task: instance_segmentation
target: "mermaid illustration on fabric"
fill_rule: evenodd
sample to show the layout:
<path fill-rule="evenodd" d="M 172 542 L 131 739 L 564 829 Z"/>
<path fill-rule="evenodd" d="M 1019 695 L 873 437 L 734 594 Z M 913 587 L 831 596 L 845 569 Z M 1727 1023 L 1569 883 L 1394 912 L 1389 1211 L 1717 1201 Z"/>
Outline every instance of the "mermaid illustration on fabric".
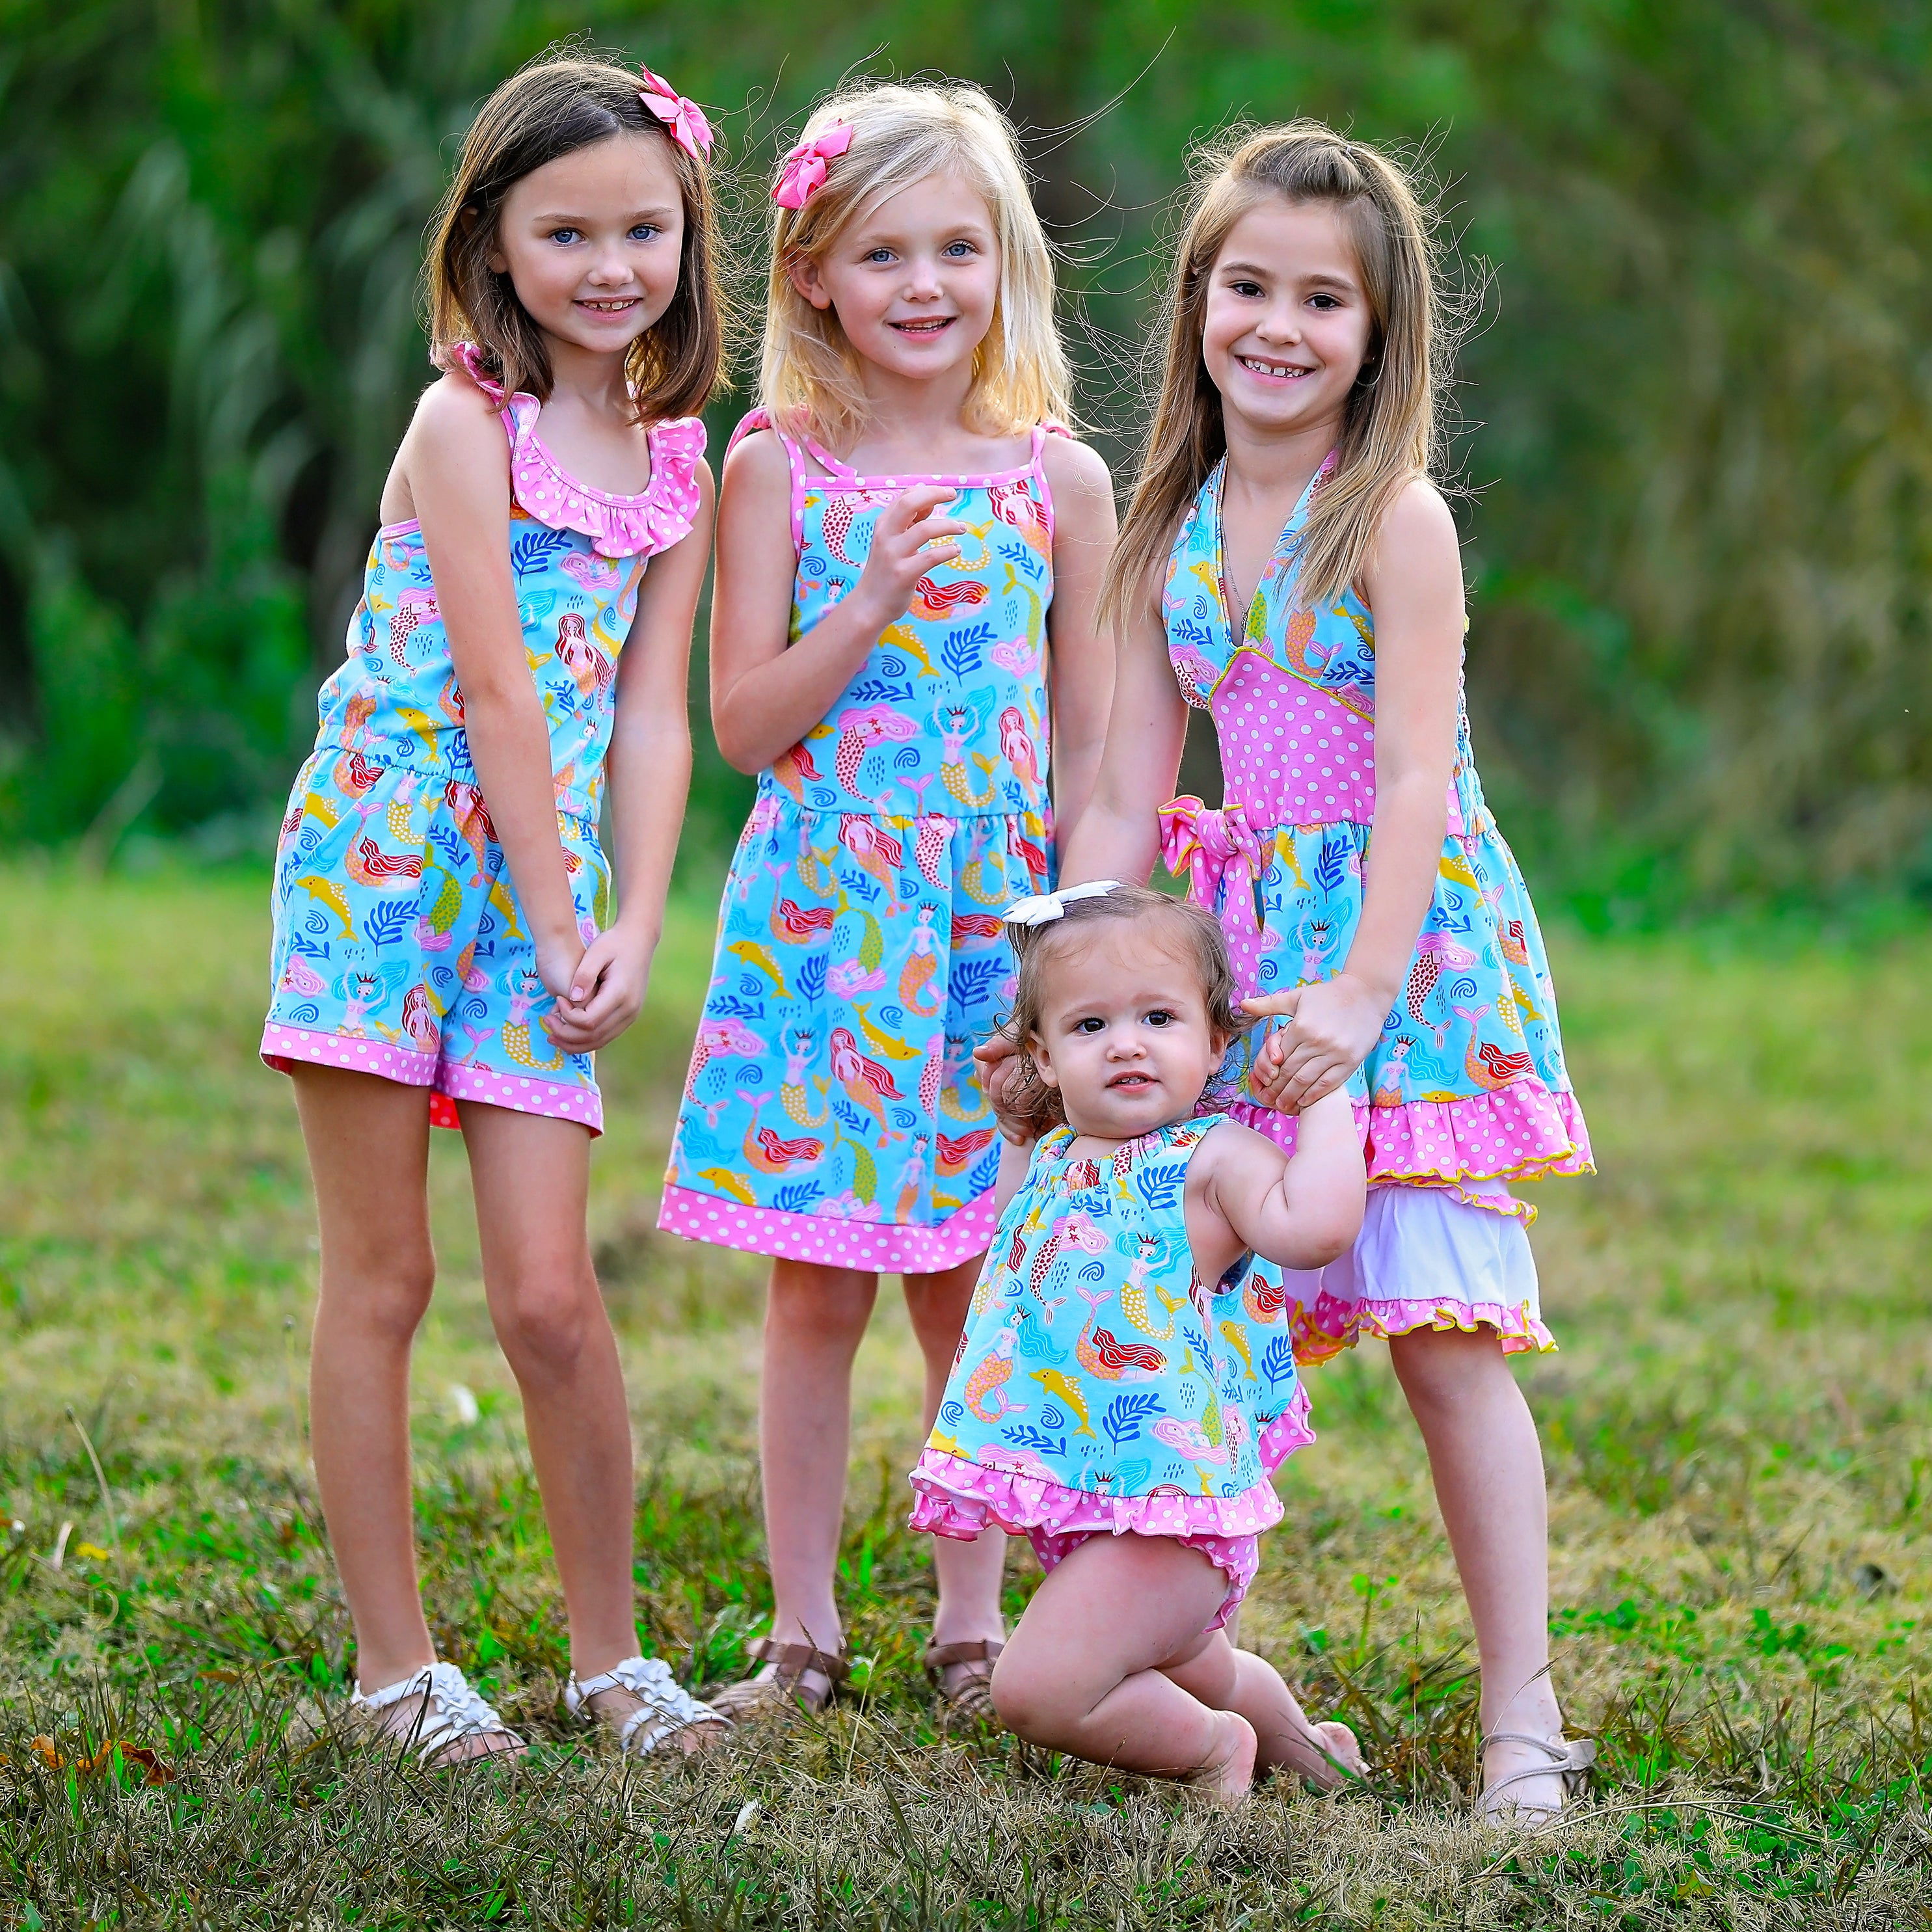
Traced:
<path fill-rule="evenodd" d="M 1145 876 L 1159 855 L 1221 923 L 1250 1013 L 1279 1022 L 1255 1052 L 1234 1118 L 1292 1148 L 1314 1101 L 1347 1096 L 1370 1186 L 1362 1232 L 1331 1264 L 1283 1276 L 1298 1361 L 1317 1363 L 1366 1337 L 1384 1341 L 1425 1438 L 1446 1526 L 1474 1613 L 1483 1668 L 1484 1816 L 1552 1816 L 1580 1786 L 1593 1747 L 1567 1737 L 1549 1676 L 1546 1498 L 1534 1422 L 1506 1358 L 1552 1347 L 1517 1182 L 1592 1172 L 1588 1135 L 1564 1058 L 1554 992 L 1530 896 L 1477 780 L 1462 694 L 1466 608 L 1456 523 L 1432 476 L 1447 327 L 1425 204 L 1389 157 L 1311 122 L 1231 138 L 1203 158 L 1180 236 L 1162 394 L 1104 600 L 1120 642 L 1116 700 L 1094 802 L 1067 848 L 1066 877 Z M 1223 800 L 1150 802 L 1178 766 L 1190 708 L 1209 713 L 1221 755 Z"/>
<path fill-rule="evenodd" d="M 1027 1534 L 1048 1574 L 994 1667 L 991 1693 L 1000 1717 L 1030 1742 L 1130 1769 L 1204 1777 L 1232 1800 L 1276 1763 L 1328 1784 L 1362 1762 L 1346 1726 L 1311 1726 L 1280 1678 L 1260 1658 L 1235 1650 L 1223 1629 L 1256 1574 L 1259 1534 L 1283 1514 L 1268 1477 L 1290 1451 L 1311 1441 L 1278 1277 L 1268 1262 L 1306 1270 L 1344 1251 L 1360 1226 L 1364 1180 L 1346 1099 L 1334 1094 L 1306 1112 L 1295 1155 L 1222 1114 L 1197 1111 L 1240 1021 L 1226 942 L 1209 915 L 1145 888 L 1098 882 L 1016 905 L 1021 979 L 1006 1033 L 1020 1052 L 1005 1104 L 1013 1120 L 1044 1127 L 1021 1181 L 1018 1148 L 1003 1166 L 1004 1212 L 934 1431 L 914 1473 L 914 1527 L 969 1540 L 989 1529 Z"/>
<path fill-rule="evenodd" d="M 721 750 L 759 785 L 723 896 L 717 951 L 671 1150 L 659 1225 L 670 1232 L 772 1257 L 760 1430 L 775 1603 L 771 1634 L 753 1640 L 764 1674 L 720 1694 L 726 1710 L 824 1705 L 847 1672 L 834 1587 L 844 1490 L 850 1368 L 883 1272 L 900 1273 L 935 1402 L 992 1226 L 998 1135 L 971 1059 L 1010 994 L 1014 969 L 1000 908 L 1052 884 L 1056 839 L 1083 808 L 1104 726 L 1112 655 L 1091 616 L 1114 527 L 1110 481 L 1098 456 L 1063 431 L 1069 375 L 1054 326 L 1052 263 L 1010 127 L 976 87 L 864 84 L 823 104 L 778 173 L 761 398 L 728 453 L 721 494 L 712 647 L 712 719 Z M 944 1553 L 929 1670 L 949 1710 L 983 1714 L 986 1678 L 1002 1635 L 997 1548 Z"/>
<path fill-rule="evenodd" d="M 344 663 L 322 690 L 317 739 L 294 784 L 274 868 L 272 998 L 260 1051 L 292 1080 L 316 1193 L 322 1243 L 310 1414 L 317 1483 L 354 1628 L 354 1726 L 369 1742 L 440 1768 L 522 1754 L 526 1747 L 452 1662 L 438 1658 L 416 1591 L 410 1480 L 410 1350 L 435 1276 L 427 1191 L 431 1125 L 460 1128 L 472 1171 L 488 1305 L 522 1397 L 568 1616 L 568 1708 L 633 1755 L 716 1742 L 728 1724 L 640 1649 L 633 1596 L 632 1448 L 622 1374 L 583 1221 L 591 1142 L 603 1124 L 592 1056 L 635 1018 L 649 980 L 688 784 L 688 664 L 712 520 L 702 422 L 721 350 L 709 135 L 701 110 L 656 74 L 563 53 L 536 61 L 494 91 L 472 124 L 439 214 L 427 269 L 439 379 L 423 394 L 388 473 Z"/>

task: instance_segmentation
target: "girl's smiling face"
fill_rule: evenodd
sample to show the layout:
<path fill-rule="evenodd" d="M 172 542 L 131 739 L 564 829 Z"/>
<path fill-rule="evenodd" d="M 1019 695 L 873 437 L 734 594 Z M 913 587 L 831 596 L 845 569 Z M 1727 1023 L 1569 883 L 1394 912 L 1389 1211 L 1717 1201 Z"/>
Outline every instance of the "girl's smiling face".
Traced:
<path fill-rule="evenodd" d="M 1229 418 L 1256 434 L 1274 436 L 1341 426 L 1348 398 L 1370 352 L 1375 327 L 1353 244 L 1340 208 L 1327 202 L 1293 202 L 1271 194 L 1244 213 L 1229 232 L 1209 272 L 1202 345 L 1204 362 Z"/>
<path fill-rule="evenodd" d="M 1220 1063 L 1226 1043 L 1214 1034 L 1191 949 L 1138 922 L 1099 925 L 1085 944 L 1068 944 L 1051 959 L 1030 1052 L 1042 1082 L 1058 1089 L 1069 1124 L 1080 1135 L 1123 1141 L 1189 1118 Z"/>
<path fill-rule="evenodd" d="M 798 259 L 790 269 L 794 286 L 816 309 L 833 309 L 848 339 L 860 357 L 898 377 L 921 381 L 953 374 L 970 381 L 974 354 L 992 326 L 999 290 L 1000 260 L 994 217 L 976 188 L 955 172 L 946 172 L 924 178 L 862 209 L 820 256 Z"/>
<path fill-rule="evenodd" d="M 548 162 L 516 182 L 504 198 L 489 266 L 510 275 L 519 302 L 547 335 L 592 352 L 620 353 L 666 312 L 676 292 L 685 226 L 682 196 L 667 141 L 656 132 L 622 133 Z"/>

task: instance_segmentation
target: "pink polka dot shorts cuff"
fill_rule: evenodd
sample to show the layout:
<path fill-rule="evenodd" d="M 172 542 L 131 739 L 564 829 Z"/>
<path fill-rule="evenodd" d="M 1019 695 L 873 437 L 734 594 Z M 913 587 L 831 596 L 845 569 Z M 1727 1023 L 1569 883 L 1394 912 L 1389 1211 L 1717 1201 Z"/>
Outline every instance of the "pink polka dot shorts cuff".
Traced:
<path fill-rule="evenodd" d="M 380 1040 L 296 1028 L 271 1021 L 265 1028 L 260 1052 L 266 1065 L 286 1073 L 298 1065 L 329 1066 L 369 1074 L 407 1086 L 430 1088 L 430 1121 L 436 1126 L 455 1128 L 459 1125 L 455 1101 L 479 1102 L 515 1112 L 571 1120 L 601 1135 L 603 1123 L 601 1095 L 595 1085 L 557 1082 L 487 1067 L 457 1064 Z"/>

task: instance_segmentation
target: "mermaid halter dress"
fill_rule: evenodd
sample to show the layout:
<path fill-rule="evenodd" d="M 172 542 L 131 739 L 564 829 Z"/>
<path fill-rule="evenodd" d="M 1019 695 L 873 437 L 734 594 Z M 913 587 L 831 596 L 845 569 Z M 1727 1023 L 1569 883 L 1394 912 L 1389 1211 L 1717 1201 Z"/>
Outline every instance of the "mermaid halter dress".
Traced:
<path fill-rule="evenodd" d="M 1493 1328 L 1506 1351 L 1552 1348 L 1525 1230 L 1532 1211 L 1510 1192 L 1513 1181 L 1594 1172 L 1586 1126 L 1570 1082 L 1544 944 L 1524 880 L 1483 796 L 1461 704 L 1436 890 L 1400 999 L 1363 1066 L 1348 1084 L 1371 1183 L 1364 1232 L 1350 1253 L 1318 1274 L 1286 1275 L 1299 1360 L 1321 1361 L 1365 1334 L 1385 1337 L 1424 1328 Z M 1222 922 L 1243 994 L 1274 994 L 1327 980 L 1346 959 L 1360 916 L 1374 812 L 1376 662 L 1373 616 L 1352 589 L 1324 609 L 1297 608 L 1296 554 L 1312 501 L 1335 460 L 1331 454 L 1295 506 L 1240 626 L 1231 622 L 1222 548 L 1222 464 L 1205 482 L 1177 535 L 1165 581 L 1163 612 L 1170 660 L 1186 702 L 1213 716 L 1224 772 L 1222 806 L 1181 796 L 1162 808 L 1162 846 L 1166 866 Z M 1292 1149 L 1294 1118 L 1241 1101 L 1233 1115 Z"/>
<path fill-rule="evenodd" d="M 934 1428 L 913 1473 L 913 1528 L 970 1541 L 988 1526 L 1027 1536 L 1048 1569 L 1090 1535 L 1136 1534 L 1170 1537 L 1200 1550 L 1226 1574 L 1229 1592 L 1212 1627 L 1224 1623 L 1253 1580 L 1259 1534 L 1284 1514 L 1268 1478 L 1290 1452 L 1312 1441 L 1277 1270 L 1247 1254 L 1210 1285 L 1196 1273 L 1184 1220 L 1188 1170 L 1197 1148 L 1227 1118 L 1213 1114 L 1165 1127 L 1118 1147 L 1107 1160 L 1068 1157 L 1075 1134 L 1063 1126 L 1042 1138 L 988 1252 Z"/>

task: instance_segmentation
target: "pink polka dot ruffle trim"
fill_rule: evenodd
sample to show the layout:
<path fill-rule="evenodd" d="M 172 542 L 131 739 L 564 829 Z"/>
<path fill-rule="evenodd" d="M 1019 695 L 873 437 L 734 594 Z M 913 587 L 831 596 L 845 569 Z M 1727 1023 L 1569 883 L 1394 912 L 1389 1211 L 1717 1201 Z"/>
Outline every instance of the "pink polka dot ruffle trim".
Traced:
<path fill-rule="evenodd" d="M 1075 1489 L 1015 1468 L 994 1468 L 928 1447 L 910 1476 L 916 1496 L 910 1527 L 959 1540 L 973 1540 L 990 1524 L 1011 1534 L 1042 1532 L 1053 1537 L 1084 1532 L 1221 1538 L 1254 1536 L 1281 1520 L 1284 1509 L 1271 1485 L 1265 1481 L 1234 1497 L 1214 1497 L 1165 1490 L 1143 1496 L 1122 1496 Z M 1264 1467 L 1272 1472 L 1291 1451 L 1313 1442 L 1305 1390 L 1298 1387 L 1289 1408 L 1263 1432 L 1258 1447 Z"/>
<path fill-rule="evenodd" d="M 626 495 L 602 491 L 578 482 L 560 466 L 536 432 L 541 401 L 526 392 L 507 395 L 502 383 L 490 375 L 476 345 L 462 342 L 452 346 L 446 361 L 460 368 L 501 408 L 510 440 L 512 476 L 515 500 L 534 519 L 553 529 L 573 530 L 589 537 L 596 553 L 612 558 L 656 554 L 680 541 L 693 528 L 702 499 L 696 469 L 706 448 L 706 432 L 697 417 L 662 420 L 647 428 L 652 470 L 650 485 L 642 494 Z"/>
<path fill-rule="evenodd" d="M 1456 1182 L 1478 1180 L 1522 1180 L 1594 1174 L 1596 1171 L 1582 1110 L 1572 1093 L 1552 1091 L 1531 1077 L 1496 1091 L 1447 1101 L 1412 1100 L 1389 1108 L 1355 1102 L 1353 1113 L 1364 1144 L 1370 1184 L 1398 1183 L 1452 1187 Z M 1293 1151 L 1294 1118 L 1243 1100 L 1229 1108 L 1234 1117 Z M 1505 1197 L 1459 1194 L 1470 1205 L 1533 1219 L 1533 1210 Z"/>

